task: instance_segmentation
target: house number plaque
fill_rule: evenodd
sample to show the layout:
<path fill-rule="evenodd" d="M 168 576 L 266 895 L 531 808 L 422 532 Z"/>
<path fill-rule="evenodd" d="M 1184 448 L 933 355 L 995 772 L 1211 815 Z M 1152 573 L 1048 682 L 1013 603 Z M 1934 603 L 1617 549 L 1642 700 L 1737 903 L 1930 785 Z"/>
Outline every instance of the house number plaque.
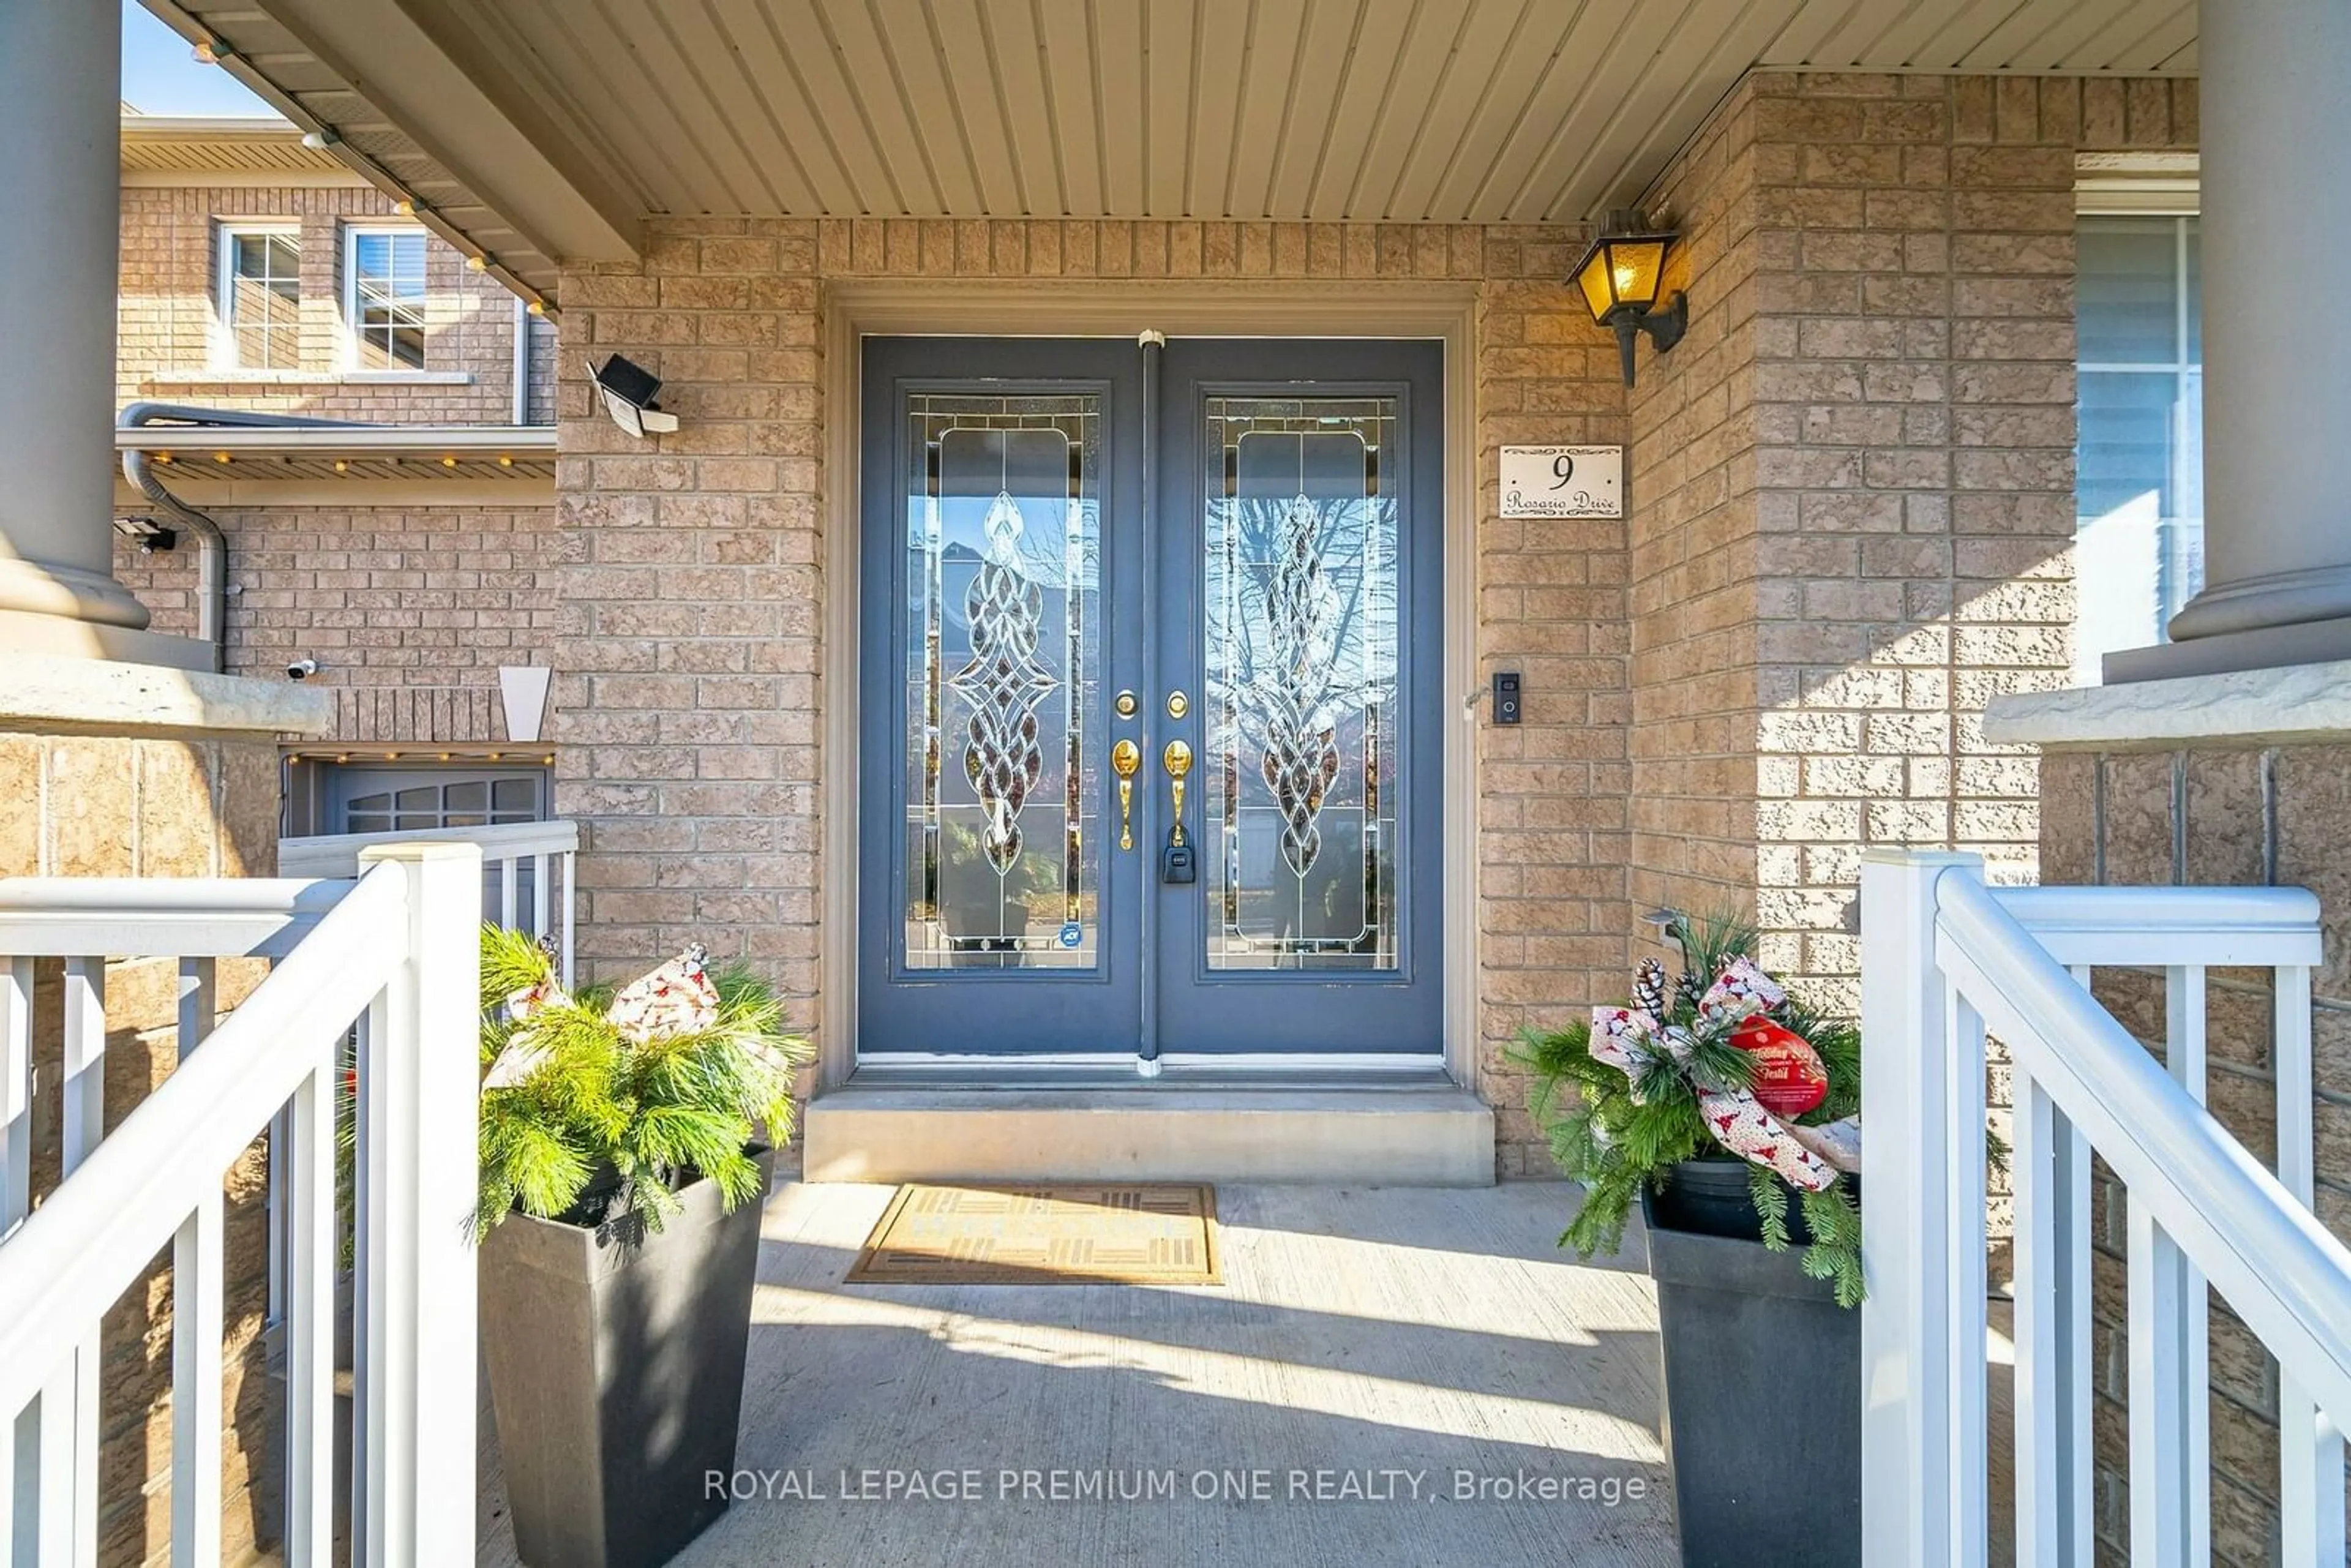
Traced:
<path fill-rule="evenodd" d="M 1623 516 L 1623 448 L 1619 446 L 1503 446 L 1499 451 L 1500 517 L 1541 518 L 1615 518 Z"/>

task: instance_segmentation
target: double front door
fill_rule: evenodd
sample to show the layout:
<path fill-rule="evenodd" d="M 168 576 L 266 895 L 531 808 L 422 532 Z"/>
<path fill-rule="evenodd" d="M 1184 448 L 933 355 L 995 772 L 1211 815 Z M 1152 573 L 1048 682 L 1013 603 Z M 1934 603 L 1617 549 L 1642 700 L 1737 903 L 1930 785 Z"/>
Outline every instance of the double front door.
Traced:
<path fill-rule="evenodd" d="M 1429 340 L 869 339 L 863 348 L 858 1049 L 865 1060 L 983 1054 L 1076 1058 L 1440 1051 L 1442 1000 L 1441 353 Z"/>

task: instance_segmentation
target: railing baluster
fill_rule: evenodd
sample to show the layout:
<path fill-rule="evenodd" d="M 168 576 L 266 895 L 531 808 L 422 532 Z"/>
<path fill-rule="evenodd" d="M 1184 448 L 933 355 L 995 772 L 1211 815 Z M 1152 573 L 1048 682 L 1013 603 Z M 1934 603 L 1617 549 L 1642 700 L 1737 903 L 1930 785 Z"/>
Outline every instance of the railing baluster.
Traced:
<path fill-rule="evenodd" d="M 36 1482 L 31 1466 L 37 1439 L 37 1404 L 22 1411 L 0 1415 L 0 1563 L 17 1564 L 31 1561 L 32 1489 Z M 26 1505 L 25 1538 L 19 1536 L 18 1506 L 20 1492 Z"/>
<path fill-rule="evenodd" d="M 2056 1561 L 2066 1568 L 2090 1568 L 2095 1561 L 2093 1485 L 2095 1448 L 2093 1337 L 2092 1160 L 2089 1142 L 2070 1117 L 2053 1105 L 2050 1131 L 2052 1218 L 2057 1241 L 2050 1299 L 2059 1351 L 2056 1382 L 2057 1442 L 2067 1462 L 2057 1481 L 2060 1551 Z M 2087 993 L 2092 984 L 2093 968 L 2084 964 L 2070 971 Z"/>
<path fill-rule="evenodd" d="M 62 1174 L 69 1176 L 102 1138 L 106 1035 L 104 1007 L 106 975 L 104 957 L 68 957 L 64 961 L 63 1008 L 64 1030 Z"/>
<path fill-rule="evenodd" d="M 1949 1108 L 1946 1177 L 1950 1212 L 1949 1270 L 1950 1467 L 1948 1474 L 1951 1563 L 1981 1565 L 1987 1552 L 1988 1420 L 1987 1416 L 1988 1334 L 1986 1117 L 1986 1049 L 1983 1019 L 1954 988 L 1948 992 L 1946 1103 Z"/>
<path fill-rule="evenodd" d="M 34 959 L 12 956 L 0 965 L 0 1235 L 4 1235 L 30 1211 L 30 1178 L 32 1073 L 32 1006 Z"/>
<path fill-rule="evenodd" d="M 2210 1469 L 2207 1450 L 2191 1448 L 2189 1421 L 2191 1391 L 2187 1379 L 2184 1285 L 2189 1272 L 2177 1245 L 2156 1220 L 2149 1205 L 2128 1194 L 2128 1391 L 2130 1559 L 2135 1568 L 2187 1568 L 2209 1558 L 2209 1537 L 2191 1537 L 2190 1471 Z"/>
<path fill-rule="evenodd" d="M 104 1007 L 106 971 L 104 956 L 76 956 L 64 959 L 61 1176 L 70 1176 L 103 1137 L 106 1027 Z M 94 1331 L 82 1339 L 73 1362 L 70 1447 L 56 1448 L 44 1438 L 44 1521 L 47 1516 L 48 1481 L 53 1458 L 69 1501 L 76 1563 L 86 1567 L 95 1562 L 97 1493 L 99 1339 Z"/>
<path fill-rule="evenodd" d="M 563 883 L 559 956 L 562 985 L 567 993 L 572 989 L 574 979 L 574 943 L 573 931 L 576 903 L 576 853 L 566 851 L 559 855 Z"/>
<path fill-rule="evenodd" d="M 340 1067 L 329 1050 L 328 1061 L 307 1078 L 289 1106 L 286 1178 L 292 1207 L 287 1263 L 286 1549 L 287 1568 L 324 1568 L 330 1561 L 333 1515 L 334 1349 L 337 1235 L 335 1195 L 335 1084 Z"/>
<path fill-rule="evenodd" d="M 348 1539 L 353 1543 L 351 1561 L 360 1561 L 360 1547 L 368 1539 L 370 1458 L 370 1435 L 372 1426 L 368 1368 L 372 1364 L 369 1303 L 373 1298 L 377 1274 L 371 1264 L 378 1188 L 366 1151 L 374 1149 L 377 1139 L 368 1085 L 371 1074 L 380 1069 L 382 1044 L 388 1037 L 388 997 L 380 991 L 360 1016 L 355 1030 L 356 1091 L 351 1110 L 354 1124 L 352 1281 L 350 1455 Z"/>
<path fill-rule="evenodd" d="M 2324 1415 L 2289 1369 L 2280 1369 L 2281 1533 L 2285 1559 L 2342 1567 L 2346 1558 L 2346 1523 L 2344 1497 L 2345 1446 L 2343 1433 Z M 2312 1204 L 2314 1187 L 2314 1101 L 2312 1047 L 2311 971 L 2307 966 L 2278 966 L 2274 971 L 2273 1064 L 2277 1099 L 2276 1170 L 2282 1186 L 2306 1207 Z"/>
<path fill-rule="evenodd" d="M 82 1369 L 92 1354 L 87 1343 L 64 1357 L 44 1385 L 37 1405 L 37 1435 L 35 1450 L 37 1476 L 34 1562 L 41 1568 L 68 1563 L 85 1568 L 95 1561 L 94 1529 L 78 1530 L 77 1448 L 80 1436 L 86 1431 L 95 1447 L 95 1422 L 77 1411 Z"/>
<path fill-rule="evenodd" d="M 2056 1280 L 2066 1266 L 2060 1255 L 2067 1244 L 2060 1225 L 2055 1124 L 2061 1114 L 2040 1084 L 2021 1071 L 2015 1076 L 2011 1169 L 2014 1208 L 2014 1450 L 2016 1561 L 2020 1568 L 2084 1568 L 2069 1561 L 2066 1509 L 2079 1456 L 2068 1444 L 2062 1390 L 2068 1352 Z"/>
<path fill-rule="evenodd" d="M 178 1232 L 173 1247 L 171 1545 L 172 1568 L 216 1568 L 221 1560 L 222 1529 L 223 1334 L 225 1275 L 223 1266 L 223 1194 L 217 1188 L 202 1194 Z"/>
<path fill-rule="evenodd" d="M 2209 1562 L 2210 1490 L 2210 1461 L 2209 1293 L 2204 1277 L 2167 1238 L 2164 1256 L 2178 1270 L 2176 1337 L 2181 1450 L 2179 1469 L 2181 1522 L 2189 1563 Z M 2166 967 L 2166 1062 L 2168 1072 L 2199 1104 L 2206 1103 L 2209 1089 L 2207 971 L 2201 964 Z"/>
<path fill-rule="evenodd" d="M 532 915 L 531 934 L 543 943 L 550 935 L 549 916 L 550 893 L 548 880 L 552 858 L 544 852 L 531 856 L 532 873 Z"/>
<path fill-rule="evenodd" d="M 496 860 L 500 894 L 500 926 L 510 931 L 516 928 L 517 906 L 517 879 L 519 862 L 517 857 L 507 855 Z"/>
<path fill-rule="evenodd" d="M 177 1051 L 183 1058 L 199 1045 L 216 1025 L 216 960 L 209 956 L 183 956 L 179 965 L 177 1027 Z"/>

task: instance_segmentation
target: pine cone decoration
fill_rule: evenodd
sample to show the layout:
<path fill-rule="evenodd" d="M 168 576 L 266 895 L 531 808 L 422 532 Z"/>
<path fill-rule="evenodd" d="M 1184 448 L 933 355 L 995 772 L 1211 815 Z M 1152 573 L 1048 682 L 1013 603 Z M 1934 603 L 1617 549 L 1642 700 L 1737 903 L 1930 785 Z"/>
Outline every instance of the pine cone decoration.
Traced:
<path fill-rule="evenodd" d="M 1669 1020 L 1669 1010 L 1665 981 L 1665 969 L 1656 957 L 1644 957 L 1637 967 L 1635 987 L 1635 1000 L 1637 1007 L 1663 1024 Z"/>

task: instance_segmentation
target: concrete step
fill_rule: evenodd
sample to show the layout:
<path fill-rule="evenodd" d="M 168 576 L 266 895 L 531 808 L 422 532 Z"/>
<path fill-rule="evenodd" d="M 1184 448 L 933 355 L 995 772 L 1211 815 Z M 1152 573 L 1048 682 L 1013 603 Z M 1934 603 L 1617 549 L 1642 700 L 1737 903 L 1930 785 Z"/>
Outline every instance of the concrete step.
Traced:
<path fill-rule="evenodd" d="M 1370 1084 L 1303 1087 L 1025 1087 L 951 1089 L 852 1082 L 814 1098 L 805 1109 L 801 1136 L 807 1180 L 821 1182 L 1134 1180 L 1452 1186 L 1487 1186 L 1494 1181 L 1495 1122 L 1491 1108 L 1461 1088 Z"/>

